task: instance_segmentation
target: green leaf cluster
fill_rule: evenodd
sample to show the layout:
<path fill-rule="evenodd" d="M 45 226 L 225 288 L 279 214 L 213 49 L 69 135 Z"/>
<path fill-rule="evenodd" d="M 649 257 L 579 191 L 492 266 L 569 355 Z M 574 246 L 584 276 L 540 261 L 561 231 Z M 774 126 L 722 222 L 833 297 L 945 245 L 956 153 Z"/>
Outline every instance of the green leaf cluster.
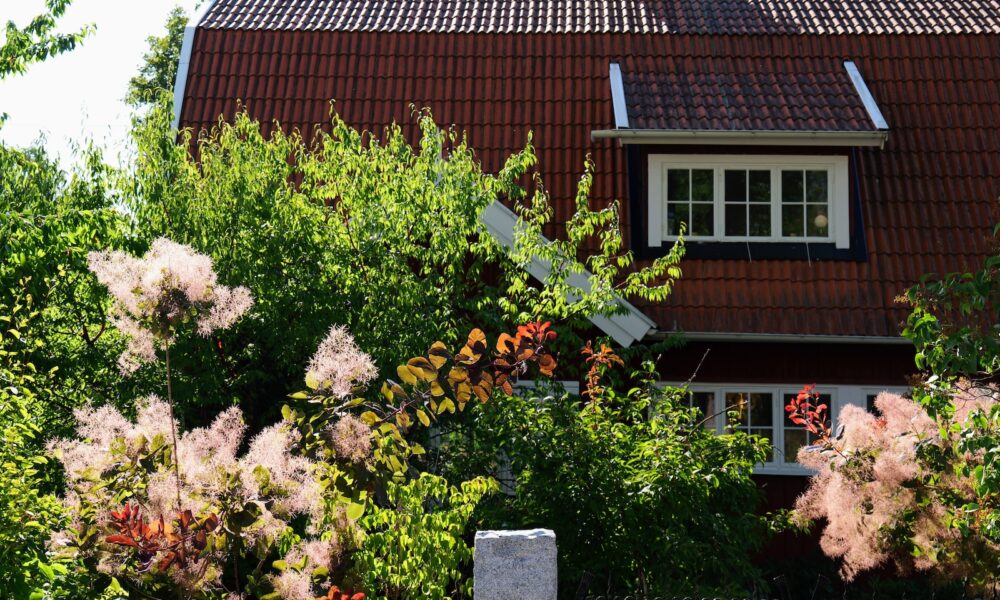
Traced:
<path fill-rule="evenodd" d="M 621 384 L 604 386 L 593 399 L 583 399 L 559 391 L 527 393 L 483 406 L 475 425 L 475 440 L 456 443 L 469 455 L 451 460 L 460 469 L 482 468 L 504 476 L 506 494 L 486 501 L 481 516 L 488 528 L 521 529 L 542 527 L 554 529 L 558 540 L 560 590 L 569 597 L 579 589 L 589 589 L 593 594 L 686 595 L 718 594 L 743 597 L 759 580 L 750 558 L 766 537 L 767 519 L 754 514 L 760 494 L 751 478 L 754 465 L 764 460 L 770 448 L 766 440 L 734 432 L 719 435 L 703 426 L 703 416 L 689 405 L 687 390 L 657 387 L 651 364 L 647 364 L 624 393 Z"/>
<path fill-rule="evenodd" d="M 496 480 L 480 477 L 452 487 L 443 477 L 423 473 L 406 483 L 390 483 L 387 492 L 387 506 L 376 508 L 361 520 L 367 536 L 354 559 L 370 597 L 387 600 L 418 598 L 441 600 L 459 595 L 471 597 L 471 580 L 463 569 L 472 558 L 473 550 L 463 538 L 477 504 L 485 497 L 496 492 L 498 488 Z"/>

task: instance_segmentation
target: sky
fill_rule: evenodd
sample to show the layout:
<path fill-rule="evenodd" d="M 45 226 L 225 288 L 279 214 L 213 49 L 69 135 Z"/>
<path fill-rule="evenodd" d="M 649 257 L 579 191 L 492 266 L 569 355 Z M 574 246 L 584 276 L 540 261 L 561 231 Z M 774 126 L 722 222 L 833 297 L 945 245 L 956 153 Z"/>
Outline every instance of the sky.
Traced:
<path fill-rule="evenodd" d="M 29 145 L 44 134 L 46 148 L 65 164 L 72 159 L 71 142 L 92 139 L 106 150 L 106 159 L 112 162 L 124 151 L 129 125 L 129 108 L 124 102 L 129 79 L 137 72 L 147 47 L 146 38 L 151 35 L 163 35 L 168 14 L 173 7 L 180 5 L 192 16 L 197 0 L 75 0 L 59 23 L 60 31 L 71 32 L 91 22 L 97 29 L 74 50 L 30 66 L 26 74 L 0 81 L 0 112 L 9 113 L 8 121 L 0 130 L 0 140 L 9 145 L 20 146 Z M 43 0 L 0 0 L 0 24 L 12 20 L 21 27 L 43 10 Z"/>

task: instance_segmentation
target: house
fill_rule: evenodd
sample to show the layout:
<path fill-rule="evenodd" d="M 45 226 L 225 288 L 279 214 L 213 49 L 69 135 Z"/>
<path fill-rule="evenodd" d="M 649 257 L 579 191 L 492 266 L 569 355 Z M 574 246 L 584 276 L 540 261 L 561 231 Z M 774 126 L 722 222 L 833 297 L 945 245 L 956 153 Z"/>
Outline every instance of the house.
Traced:
<path fill-rule="evenodd" d="M 645 343 L 682 330 L 690 343 L 665 355 L 660 369 L 666 381 L 685 381 L 694 374 L 695 401 L 714 411 L 741 400 L 748 404 L 742 427 L 773 439 L 775 450 L 761 477 L 785 503 L 798 489 L 784 476 L 804 474 L 794 462 L 795 447 L 809 442 L 805 431 L 784 420 L 783 403 L 804 384 L 815 383 L 834 407 L 866 403 L 882 389 L 904 389 L 913 367 L 913 347 L 898 336 L 907 311 L 894 299 L 923 274 L 971 268 L 988 252 L 1000 185 L 1000 13 L 994 0 L 557 0 L 216 0 L 187 28 L 175 101 L 179 125 L 200 128 L 235 110 L 237 98 L 268 128 L 273 119 L 308 134 L 327 119 L 330 99 L 349 124 L 378 131 L 391 121 L 412 122 L 410 104 L 429 107 L 438 121 L 466 131 L 486 170 L 494 170 L 534 132 L 541 172 L 560 219 L 570 214 L 575 185 L 589 153 L 597 166 L 592 197 L 598 205 L 620 198 L 626 208 L 624 226 L 632 248 L 643 262 L 660 255 L 686 222 L 688 247 L 683 279 L 667 303 L 637 303 L 623 322 L 596 324 L 625 343 Z"/>

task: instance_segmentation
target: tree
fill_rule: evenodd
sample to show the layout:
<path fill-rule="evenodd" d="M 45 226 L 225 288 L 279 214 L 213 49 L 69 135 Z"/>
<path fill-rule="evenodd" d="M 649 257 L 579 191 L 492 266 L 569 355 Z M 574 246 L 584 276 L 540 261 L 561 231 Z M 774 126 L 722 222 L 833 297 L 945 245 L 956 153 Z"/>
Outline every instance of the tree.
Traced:
<path fill-rule="evenodd" d="M 24 27 L 20 28 L 12 21 L 8 21 L 4 30 L 4 36 L 0 44 L 0 80 L 12 75 L 23 74 L 31 64 L 42 61 L 50 57 L 72 50 L 88 35 L 94 30 L 90 25 L 72 33 L 59 33 L 54 31 L 59 21 L 73 0 L 45 0 L 46 11 L 36 16 Z M 7 113 L 0 113 L 0 126 L 6 119 Z"/>
<path fill-rule="evenodd" d="M 355 130 L 334 115 L 331 132 L 306 143 L 296 132 L 262 135 L 260 125 L 243 113 L 198 135 L 196 157 L 189 137 L 176 144 L 166 109 L 157 106 L 136 130 L 137 162 L 118 184 L 133 216 L 135 238 L 148 241 L 163 235 L 209 254 L 223 273 L 247 284 L 257 302 L 249 318 L 216 340 L 178 340 L 193 347 L 177 354 L 191 357 L 178 365 L 179 398 L 224 404 L 240 396 L 256 418 L 274 417 L 275 403 L 298 379 L 299 368 L 330 323 L 348 326 L 382 372 L 391 372 L 401 359 L 420 353 L 430 339 L 454 345 L 472 326 L 495 332 L 528 321 L 553 320 L 566 329 L 589 326 L 588 315 L 616 310 L 615 294 L 662 298 L 679 273 L 680 246 L 650 268 L 629 272 L 632 256 L 623 250 L 616 205 L 595 212 L 587 205 L 591 173 L 585 166 L 577 201 L 577 214 L 567 226 L 566 239 L 550 242 L 541 237 L 541 228 L 551 216 L 544 190 L 527 199 L 521 185 L 536 160 L 530 143 L 495 174 L 483 174 L 473 152 L 457 132 L 440 130 L 428 114 L 418 115 L 419 138 L 413 147 L 400 127 L 389 127 L 381 138 Z M 499 200 L 518 206 L 524 220 L 515 250 L 507 252 L 485 229 L 479 218 L 487 206 Z M 538 256 L 553 265 L 552 275 L 542 284 L 531 283 L 524 267 Z M 567 282 L 586 265 L 592 273 L 592 292 L 583 294 Z M 581 251 L 593 236 L 599 241 L 595 253 Z M 560 340 L 568 348 L 580 343 L 569 335 Z"/>
<path fill-rule="evenodd" d="M 90 25 L 76 32 L 67 34 L 55 32 L 58 20 L 71 4 L 73 0 L 45 0 L 46 11 L 35 17 L 24 28 L 19 28 L 12 21 L 8 21 L 5 30 L 5 38 L 0 48 L 0 80 L 14 74 L 23 74 L 31 64 L 74 49 L 93 30 Z"/>
<path fill-rule="evenodd" d="M 165 35 L 159 36 L 150 36 L 146 39 L 149 46 L 143 57 L 143 62 L 138 74 L 130 78 L 126 103 L 139 108 L 164 101 L 171 98 L 179 63 L 184 33 L 188 20 L 183 8 L 177 6 L 172 9 L 167 18 Z"/>

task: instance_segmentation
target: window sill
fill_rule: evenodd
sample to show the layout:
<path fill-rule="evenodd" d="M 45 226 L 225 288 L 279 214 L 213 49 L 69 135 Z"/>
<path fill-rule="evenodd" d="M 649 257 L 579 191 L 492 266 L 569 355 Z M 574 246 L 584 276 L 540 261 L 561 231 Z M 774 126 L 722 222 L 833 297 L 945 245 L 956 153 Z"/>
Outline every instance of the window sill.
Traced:
<path fill-rule="evenodd" d="M 836 248 L 835 243 L 809 242 L 739 242 L 693 241 L 685 241 L 685 258 L 690 259 L 715 260 L 798 260 L 806 261 L 815 260 L 848 261 L 867 262 L 867 253 L 863 245 L 854 245 L 850 248 Z M 637 258 L 652 259 L 667 254 L 672 246 L 672 242 L 664 242 L 662 247 L 641 247 L 636 249 Z"/>

